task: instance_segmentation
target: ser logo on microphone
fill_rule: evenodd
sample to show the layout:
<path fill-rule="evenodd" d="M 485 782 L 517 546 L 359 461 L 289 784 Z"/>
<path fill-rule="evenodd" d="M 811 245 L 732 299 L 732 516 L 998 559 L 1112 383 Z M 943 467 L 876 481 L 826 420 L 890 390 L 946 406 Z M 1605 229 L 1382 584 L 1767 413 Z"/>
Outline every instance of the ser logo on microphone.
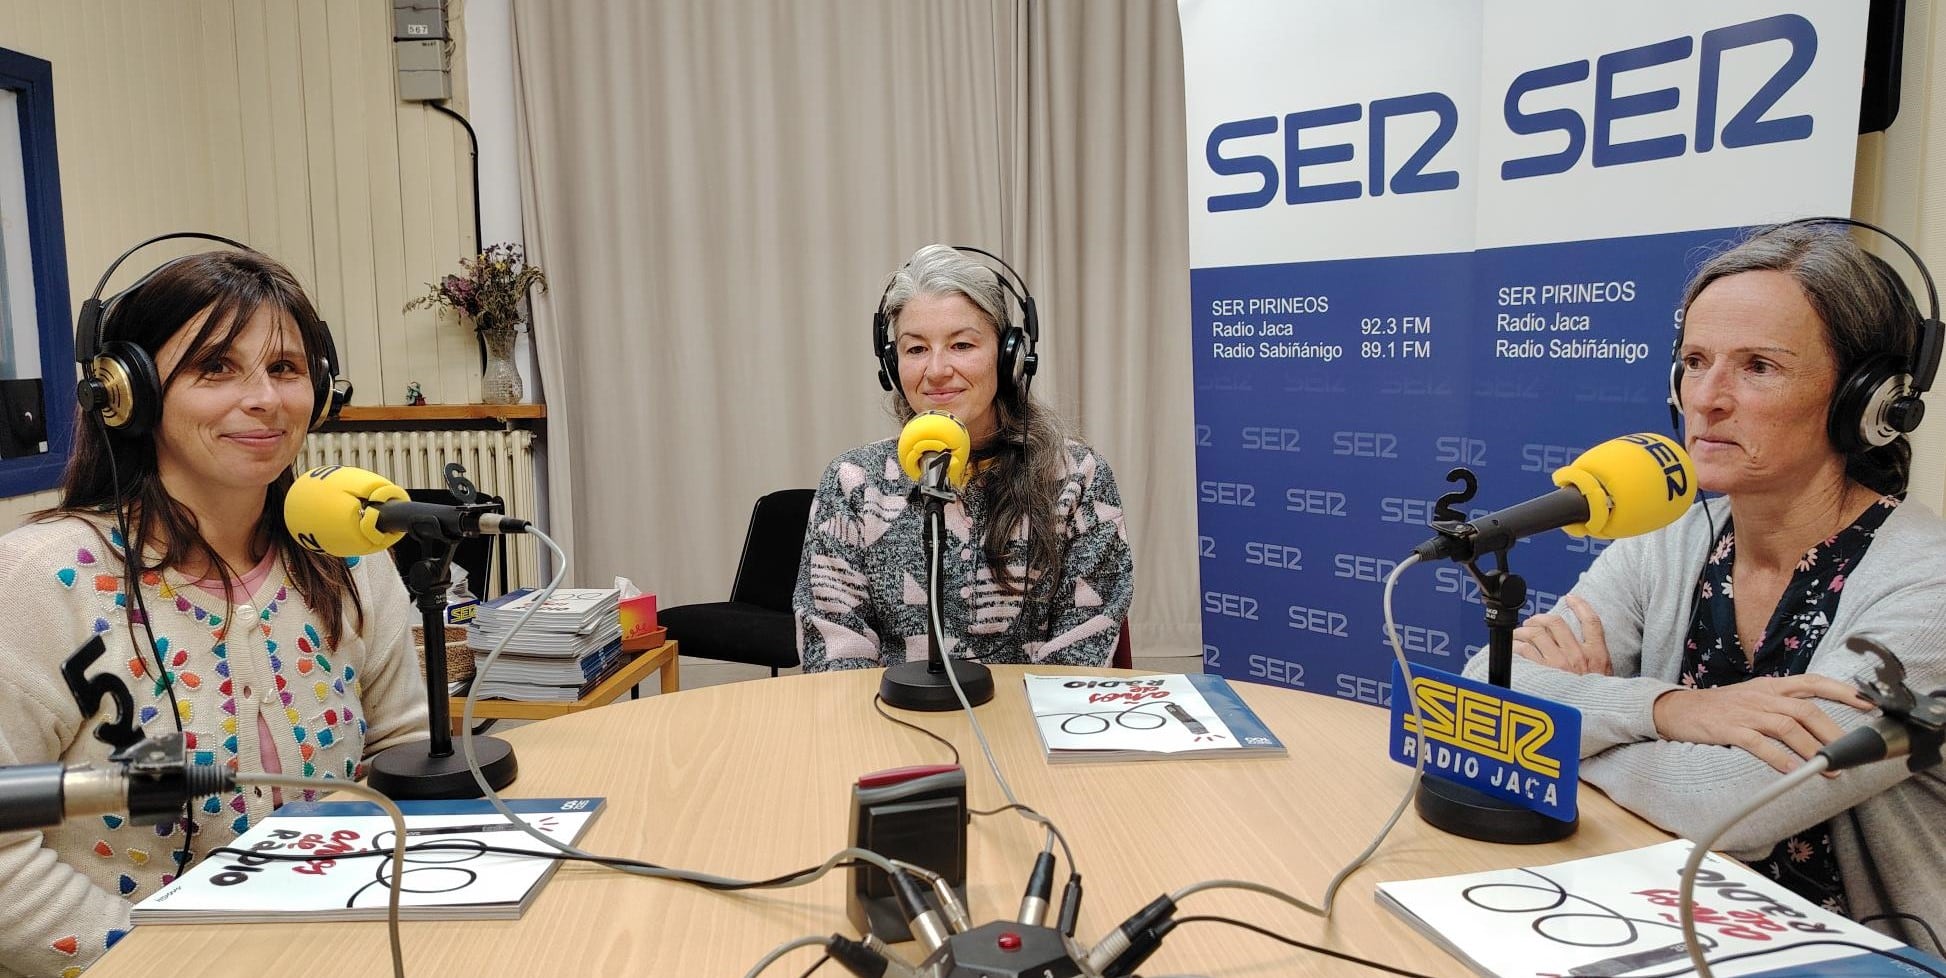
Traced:
<path fill-rule="evenodd" d="M 1667 442 L 1644 434 L 1621 435 L 1617 440 L 1640 446 L 1660 464 L 1665 478 L 1666 500 L 1673 501 L 1684 497 L 1689 493 L 1688 466 L 1685 460 L 1673 446 Z"/>

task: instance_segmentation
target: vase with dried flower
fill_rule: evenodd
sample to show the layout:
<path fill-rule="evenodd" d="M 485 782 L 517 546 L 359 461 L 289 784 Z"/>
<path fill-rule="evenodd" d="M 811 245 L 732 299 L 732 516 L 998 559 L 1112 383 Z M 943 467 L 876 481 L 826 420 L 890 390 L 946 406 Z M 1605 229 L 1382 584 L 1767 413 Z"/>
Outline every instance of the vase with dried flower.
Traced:
<path fill-rule="evenodd" d="M 513 360 L 515 341 L 522 326 L 527 323 L 526 304 L 530 290 L 547 291 L 548 282 L 542 269 L 527 263 L 523 248 L 519 244 L 501 243 L 488 246 L 482 253 L 461 260 L 462 274 L 448 275 L 405 305 L 405 310 L 435 306 L 453 309 L 470 320 L 485 349 L 486 361 L 482 376 L 481 401 L 492 404 L 520 403 L 524 394 L 521 378 Z"/>

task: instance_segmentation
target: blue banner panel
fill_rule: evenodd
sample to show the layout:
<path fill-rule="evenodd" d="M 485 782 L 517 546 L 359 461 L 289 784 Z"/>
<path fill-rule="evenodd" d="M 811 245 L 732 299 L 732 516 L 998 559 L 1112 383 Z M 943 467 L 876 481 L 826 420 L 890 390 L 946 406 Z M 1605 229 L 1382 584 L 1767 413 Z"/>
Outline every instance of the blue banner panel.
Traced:
<path fill-rule="evenodd" d="M 1463 465 L 1479 476 L 1479 495 L 1464 508 L 1474 517 L 1554 489 L 1548 475 L 1596 443 L 1637 430 L 1668 431 L 1667 380 L 1680 289 L 1702 257 L 1740 232 L 1720 230 L 1436 255 L 1192 271 L 1192 303 L 1198 313 L 1195 354 L 1199 520 L 1206 664 L 1211 671 L 1387 704 L 1389 662 L 1379 601 L 1385 576 L 1422 540 L 1450 468 Z M 1412 661 L 1456 671 L 1485 641 L 1482 597 L 1465 567 L 1441 564 L 1408 570 L 1395 597 L 1402 641 Z M 1554 533 L 1522 543 L 1510 553 L 1511 566 L 1530 581 L 1526 615 L 1550 609 L 1606 542 Z"/>

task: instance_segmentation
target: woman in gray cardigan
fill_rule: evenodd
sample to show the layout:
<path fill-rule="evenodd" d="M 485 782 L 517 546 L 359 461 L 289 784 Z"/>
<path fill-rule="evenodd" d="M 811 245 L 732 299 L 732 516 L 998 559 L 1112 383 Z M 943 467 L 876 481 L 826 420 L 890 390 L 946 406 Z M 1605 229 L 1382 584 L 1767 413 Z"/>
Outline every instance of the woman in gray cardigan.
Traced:
<path fill-rule="evenodd" d="M 1871 635 L 1902 658 L 1911 688 L 1925 692 L 1946 687 L 1946 522 L 1904 496 L 1911 452 L 1903 433 L 1886 423 L 1885 405 L 1903 391 L 1923 327 L 1912 297 L 1891 270 L 1833 225 L 1793 224 L 1756 236 L 1706 262 L 1685 292 L 1683 330 L 1671 385 L 1701 489 L 1719 494 L 1665 530 L 1615 543 L 1599 557 L 1553 613 L 1534 616 L 1516 631 L 1515 687 L 1583 710 L 1582 776 L 1619 803 L 1672 832 L 1695 835 L 1841 734 L 1869 721 L 1872 708 L 1849 681 L 1874 663 L 1845 647 L 1849 635 Z M 1719 845 L 1811 899 L 1926 948 L 1929 941 L 1900 914 L 1917 914 L 1946 929 L 1946 782 L 1937 768 L 1917 775 L 1891 761 L 1816 780 L 1745 819 Z"/>

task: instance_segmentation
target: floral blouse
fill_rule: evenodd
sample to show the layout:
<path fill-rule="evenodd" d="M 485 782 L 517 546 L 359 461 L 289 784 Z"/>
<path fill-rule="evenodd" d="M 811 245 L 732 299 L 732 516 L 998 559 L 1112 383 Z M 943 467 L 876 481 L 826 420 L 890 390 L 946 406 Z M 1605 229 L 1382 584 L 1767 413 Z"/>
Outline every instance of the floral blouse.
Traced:
<path fill-rule="evenodd" d="M 1866 551 L 1881 524 L 1902 498 L 1884 495 L 1849 526 L 1809 549 L 1800 560 L 1761 637 L 1754 655 L 1746 656 L 1737 632 L 1733 574 L 1736 543 L 1733 522 L 1726 522 L 1698 580 L 1696 610 L 1685 646 L 1681 683 L 1699 689 L 1731 685 L 1753 678 L 1794 676 L 1804 673 L 1836 613 L 1847 574 Z M 1828 822 L 1781 840 L 1767 858 L 1751 861 L 1751 866 L 1822 907 L 1844 915 L 1848 912 Z"/>

